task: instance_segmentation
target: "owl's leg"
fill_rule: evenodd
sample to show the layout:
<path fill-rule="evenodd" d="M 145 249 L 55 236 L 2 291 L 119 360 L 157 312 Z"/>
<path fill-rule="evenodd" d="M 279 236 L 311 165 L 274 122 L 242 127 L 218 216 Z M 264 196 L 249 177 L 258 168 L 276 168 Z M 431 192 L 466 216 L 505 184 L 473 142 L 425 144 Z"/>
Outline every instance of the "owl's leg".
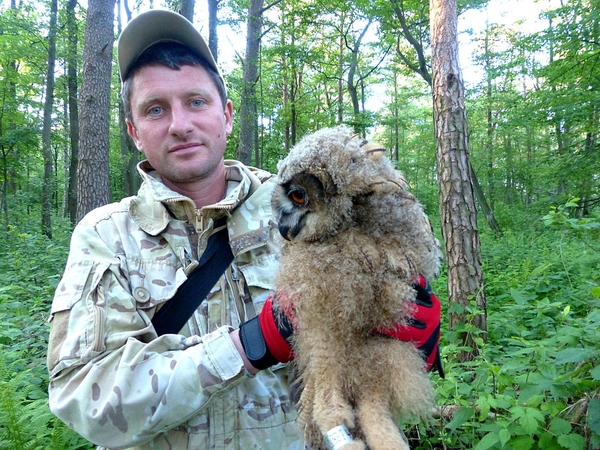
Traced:
<path fill-rule="evenodd" d="M 342 394 L 342 386 L 338 377 L 332 375 L 330 370 L 328 375 L 324 373 L 315 379 L 315 390 L 313 416 L 323 434 L 335 427 L 340 425 L 344 425 L 349 429 L 353 429 L 355 425 L 354 420 L 354 413 L 351 406 Z"/>
<path fill-rule="evenodd" d="M 358 399 L 357 406 L 357 417 L 370 450 L 410 450 L 408 443 L 404 435 L 398 428 L 393 419 L 388 407 L 388 394 L 378 395 L 374 392 L 365 393 L 365 395 Z"/>
<path fill-rule="evenodd" d="M 343 382 L 343 377 L 339 370 L 344 367 L 341 363 L 335 363 L 331 361 L 331 357 L 327 358 L 323 357 L 319 357 L 313 353 L 314 399 L 313 419 L 323 436 L 333 428 L 343 425 L 351 432 L 355 427 L 355 415 L 352 407 L 346 397 Z M 365 446 L 361 441 L 357 440 L 343 447 L 344 450 L 364 450 Z M 332 353 L 326 351 L 325 355 L 331 355 Z"/>
<path fill-rule="evenodd" d="M 304 426 L 310 422 L 312 415 L 313 411 L 314 397 L 314 388 L 315 390 L 313 379 L 303 380 L 302 389 L 298 403 L 298 415 L 296 421 L 300 426 Z"/>

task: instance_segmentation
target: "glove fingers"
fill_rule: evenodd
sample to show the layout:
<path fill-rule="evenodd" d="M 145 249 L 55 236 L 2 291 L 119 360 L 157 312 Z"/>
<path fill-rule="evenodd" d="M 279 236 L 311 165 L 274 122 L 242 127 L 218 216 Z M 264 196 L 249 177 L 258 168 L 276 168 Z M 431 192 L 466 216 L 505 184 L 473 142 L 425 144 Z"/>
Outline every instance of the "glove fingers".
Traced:
<path fill-rule="evenodd" d="M 430 309 L 433 305 L 433 301 L 430 294 L 426 288 L 419 285 L 415 285 L 414 288 L 417 293 L 416 298 L 414 302 L 419 306 L 422 306 Z"/>

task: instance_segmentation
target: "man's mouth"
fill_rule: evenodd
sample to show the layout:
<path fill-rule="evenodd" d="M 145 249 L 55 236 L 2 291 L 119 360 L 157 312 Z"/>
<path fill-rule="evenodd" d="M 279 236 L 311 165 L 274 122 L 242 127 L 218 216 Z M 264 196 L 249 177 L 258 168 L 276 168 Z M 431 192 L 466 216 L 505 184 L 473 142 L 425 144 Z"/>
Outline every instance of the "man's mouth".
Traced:
<path fill-rule="evenodd" d="M 201 144 L 196 142 L 192 143 L 188 143 L 179 145 L 172 147 L 169 151 L 169 153 L 182 152 L 189 149 L 193 149 L 201 146 Z"/>

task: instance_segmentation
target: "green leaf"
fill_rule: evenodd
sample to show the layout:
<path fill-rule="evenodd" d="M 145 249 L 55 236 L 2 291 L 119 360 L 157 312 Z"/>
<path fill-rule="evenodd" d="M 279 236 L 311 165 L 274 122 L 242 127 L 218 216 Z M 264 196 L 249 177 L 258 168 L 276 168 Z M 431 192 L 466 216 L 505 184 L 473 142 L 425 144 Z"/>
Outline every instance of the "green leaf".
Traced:
<path fill-rule="evenodd" d="M 523 416 L 519 418 L 519 422 L 523 427 L 526 433 L 533 434 L 537 432 L 539 428 L 540 421 L 532 414 L 528 414 Z"/>
<path fill-rule="evenodd" d="M 453 415 L 452 419 L 445 427 L 449 429 L 454 430 L 461 426 L 465 422 L 470 419 L 473 415 L 473 409 L 468 407 L 463 406 L 457 409 Z"/>
<path fill-rule="evenodd" d="M 544 432 L 539 439 L 538 445 L 539 449 L 544 450 L 564 450 L 562 446 L 559 445 L 557 441 L 556 436 L 548 432 Z"/>
<path fill-rule="evenodd" d="M 588 420 L 587 418 L 588 425 L 593 432 L 600 435 L 600 399 L 592 399 L 588 405 Z"/>
<path fill-rule="evenodd" d="M 586 442 L 584 437 L 578 434 L 572 433 L 574 434 L 563 435 L 559 436 L 557 440 L 560 445 L 569 450 L 585 450 Z"/>
<path fill-rule="evenodd" d="M 528 304 L 531 300 L 535 299 L 536 296 L 531 294 L 525 294 L 518 290 L 513 288 L 510 289 L 510 294 L 517 304 L 521 306 Z"/>
<path fill-rule="evenodd" d="M 594 287 L 591 291 L 593 297 L 596 298 L 600 298 L 600 287 Z"/>
<path fill-rule="evenodd" d="M 510 440 L 511 436 L 511 433 L 506 429 L 501 429 L 498 434 L 501 446 L 504 447 L 506 443 Z"/>
<path fill-rule="evenodd" d="M 490 448 L 500 442 L 500 437 L 498 433 L 492 432 L 487 434 L 478 442 L 474 449 L 475 450 L 485 450 Z"/>
<path fill-rule="evenodd" d="M 600 381 L 600 365 L 598 366 L 597 366 L 591 371 L 591 375 L 594 380 L 596 381 Z"/>
<path fill-rule="evenodd" d="M 536 434 L 539 430 L 539 424 L 545 421 L 544 415 L 538 410 L 533 408 L 524 408 L 520 406 L 518 406 L 511 408 L 511 412 L 518 421 L 521 426 L 523 427 L 525 432 L 530 435 Z"/>
<path fill-rule="evenodd" d="M 528 450 L 532 448 L 535 443 L 533 438 L 529 436 L 518 436 L 511 440 L 510 440 L 509 444 L 513 450 Z"/>
<path fill-rule="evenodd" d="M 550 422 L 549 431 L 556 436 L 570 433 L 572 428 L 570 422 L 559 417 L 554 417 Z"/>
<path fill-rule="evenodd" d="M 598 350 L 590 348 L 568 348 L 561 351 L 556 355 L 555 363 L 559 365 L 563 364 L 572 363 L 579 363 L 591 359 L 595 357 L 600 353 Z"/>
<path fill-rule="evenodd" d="M 453 313 L 454 314 L 460 315 L 464 314 L 466 308 L 459 303 L 457 302 L 451 302 L 447 310 L 449 314 Z"/>

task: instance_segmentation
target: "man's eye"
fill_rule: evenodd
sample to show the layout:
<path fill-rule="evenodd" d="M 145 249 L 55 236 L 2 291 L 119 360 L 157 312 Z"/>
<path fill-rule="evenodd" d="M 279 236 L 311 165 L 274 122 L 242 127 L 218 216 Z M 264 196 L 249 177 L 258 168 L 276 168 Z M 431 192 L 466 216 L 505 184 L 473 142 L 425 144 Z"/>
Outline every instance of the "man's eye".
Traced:
<path fill-rule="evenodd" d="M 159 114 L 164 110 L 160 107 L 154 107 L 150 109 L 149 112 L 150 115 L 157 115 Z"/>
<path fill-rule="evenodd" d="M 201 100 L 195 99 L 197 100 L 192 100 L 191 104 L 192 104 L 193 107 L 200 107 L 204 105 L 204 102 Z"/>

